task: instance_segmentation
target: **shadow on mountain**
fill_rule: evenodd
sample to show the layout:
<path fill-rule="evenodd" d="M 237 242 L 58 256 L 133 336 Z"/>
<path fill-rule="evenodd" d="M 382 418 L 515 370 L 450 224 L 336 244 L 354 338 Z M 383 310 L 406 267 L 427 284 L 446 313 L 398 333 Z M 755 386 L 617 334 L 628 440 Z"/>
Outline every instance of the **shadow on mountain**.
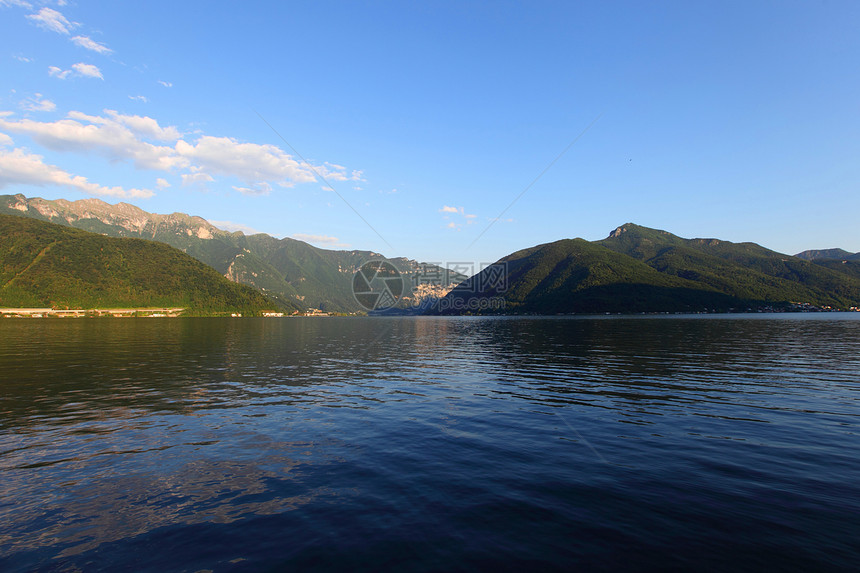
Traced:
<path fill-rule="evenodd" d="M 428 314 L 454 315 L 459 314 L 561 314 L 626 313 L 693 312 L 725 312 L 733 310 L 745 310 L 749 307 L 760 305 L 762 301 L 746 301 L 717 292 L 681 287 L 666 287 L 647 284 L 621 283 L 589 287 L 572 293 L 559 290 L 543 294 L 539 297 L 530 297 L 523 301 L 506 300 L 498 309 L 486 302 L 492 297 L 478 293 L 469 296 L 459 293 L 430 310 Z"/>

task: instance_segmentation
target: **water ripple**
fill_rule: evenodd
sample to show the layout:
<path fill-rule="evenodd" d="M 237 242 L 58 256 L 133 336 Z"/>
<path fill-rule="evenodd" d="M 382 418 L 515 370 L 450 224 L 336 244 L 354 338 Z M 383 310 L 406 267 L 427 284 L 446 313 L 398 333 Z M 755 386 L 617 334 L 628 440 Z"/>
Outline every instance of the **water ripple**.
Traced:
<path fill-rule="evenodd" d="M 855 542 L 860 535 L 860 439 L 860 321 L 855 316 L 657 318 L 166 320 L 0 320 L 0 371 L 4 372 L 0 416 L 0 569 L 27 571 L 34 569 L 249 570 L 291 567 L 376 570 L 381 564 L 408 570 L 569 568 L 573 563 L 587 569 L 850 569 L 860 558 Z"/>

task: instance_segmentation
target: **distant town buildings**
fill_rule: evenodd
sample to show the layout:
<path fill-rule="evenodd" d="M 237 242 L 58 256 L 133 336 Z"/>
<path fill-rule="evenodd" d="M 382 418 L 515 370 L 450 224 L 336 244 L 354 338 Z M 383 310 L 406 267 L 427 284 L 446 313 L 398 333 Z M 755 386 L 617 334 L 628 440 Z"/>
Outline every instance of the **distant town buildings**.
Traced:
<path fill-rule="evenodd" d="M 37 308 L 0 308 L 0 317 L 37 318 L 70 318 L 93 317 L 150 317 L 154 318 L 167 317 L 176 317 L 182 314 L 186 309 L 182 308 L 140 308 L 118 309 L 71 309 Z"/>

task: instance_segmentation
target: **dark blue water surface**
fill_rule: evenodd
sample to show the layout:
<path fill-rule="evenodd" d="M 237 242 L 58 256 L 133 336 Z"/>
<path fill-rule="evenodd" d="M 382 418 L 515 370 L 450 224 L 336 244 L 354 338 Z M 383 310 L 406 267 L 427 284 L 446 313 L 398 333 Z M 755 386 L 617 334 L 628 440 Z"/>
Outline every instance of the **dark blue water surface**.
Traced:
<path fill-rule="evenodd" d="M 860 315 L 815 315 L 601 318 L 32 319 L 0 319 L 0 569 L 64 571 L 453 570 L 853 570 L 860 561 Z"/>

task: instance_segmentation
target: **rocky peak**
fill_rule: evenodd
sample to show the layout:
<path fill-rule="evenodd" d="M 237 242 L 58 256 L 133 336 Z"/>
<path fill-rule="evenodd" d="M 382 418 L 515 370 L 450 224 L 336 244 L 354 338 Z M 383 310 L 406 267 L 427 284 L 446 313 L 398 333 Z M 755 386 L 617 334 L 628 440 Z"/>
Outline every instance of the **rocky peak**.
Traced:
<path fill-rule="evenodd" d="M 608 235 L 613 238 L 617 238 L 623 234 L 631 231 L 634 226 L 632 223 L 628 223 L 618 227 Z"/>
<path fill-rule="evenodd" d="M 182 213 L 174 213 L 169 215 L 151 214 L 136 206 L 122 202 L 112 205 L 95 197 L 73 201 L 63 199 L 47 200 L 40 198 L 28 198 L 18 193 L 8 204 L 10 208 L 25 212 L 32 209 L 51 221 L 58 218 L 71 225 L 78 221 L 94 219 L 107 225 L 120 227 L 134 234 L 153 236 L 157 229 L 166 225 L 202 239 L 212 239 L 215 235 L 223 233 L 203 218 Z"/>
<path fill-rule="evenodd" d="M 699 238 L 701 239 L 696 239 L 692 242 L 702 245 L 709 246 L 716 246 L 721 244 L 721 241 L 717 239 Z"/>

